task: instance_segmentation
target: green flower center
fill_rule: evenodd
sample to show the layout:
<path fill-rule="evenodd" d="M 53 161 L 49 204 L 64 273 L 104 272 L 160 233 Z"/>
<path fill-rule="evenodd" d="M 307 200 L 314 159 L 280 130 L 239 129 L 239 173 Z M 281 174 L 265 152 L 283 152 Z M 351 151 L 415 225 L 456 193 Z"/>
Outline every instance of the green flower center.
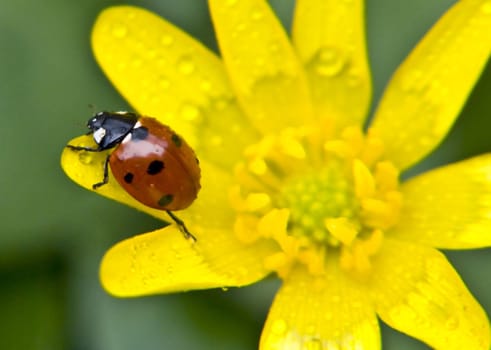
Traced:
<path fill-rule="evenodd" d="M 338 162 L 332 161 L 323 168 L 317 171 L 311 170 L 310 172 L 299 175 L 285 181 L 284 186 L 279 194 L 277 204 L 279 208 L 290 208 L 289 230 L 294 236 L 303 235 L 307 236 L 319 242 L 331 243 L 336 246 L 336 239 L 328 234 L 325 224 L 326 218 L 333 217 L 345 217 L 351 219 L 355 218 L 358 211 L 358 207 L 351 181 L 347 179 L 346 175 Z"/>
<path fill-rule="evenodd" d="M 261 239 L 271 239 L 277 242 L 279 251 L 266 259 L 265 265 L 282 276 L 288 274 L 294 264 L 303 263 L 313 275 L 324 275 L 328 255 L 338 256 L 342 269 L 364 274 L 370 270 L 370 260 L 380 249 L 385 231 L 397 223 L 402 202 L 402 196 L 398 189 L 399 172 L 391 163 L 383 159 L 383 145 L 379 139 L 370 135 L 366 136 L 358 128 L 346 128 L 338 139 L 322 134 L 323 128 L 310 128 L 287 129 L 276 135 L 267 135 L 258 143 L 250 146 L 245 152 L 245 161 L 237 166 L 236 173 L 237 186 L 233 187 L 230 193 L 231 202 L 237 211 L 235 230 L 237 237 L 246 244 Z"/>

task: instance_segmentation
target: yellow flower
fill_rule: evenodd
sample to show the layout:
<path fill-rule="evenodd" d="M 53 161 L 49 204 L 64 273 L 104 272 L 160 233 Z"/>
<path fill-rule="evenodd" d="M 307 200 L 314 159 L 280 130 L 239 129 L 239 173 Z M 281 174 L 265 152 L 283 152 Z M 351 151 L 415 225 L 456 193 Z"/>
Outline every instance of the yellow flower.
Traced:
<path fill-rule="evenodd" d="M 377 316 L 392 327 L 439 349 L 489 349 L 490 331 L 487 316 L 439 249 L 468 249 L 491 245 L 491 155 L 484 155 L 436 169 L 401 183 L 399 175 L 434 150 L 453 124 L 488 59 L 491 51 L 491 2 L 487 0 L 460 0 L 441 18 L 396 71 L 383 96 L 366 133 L 362 129 L 369 108 L 371 85 L 366 55 L 362 1 L 297 0 L 291 42 L 265 0 L 209 0 L 209 5 L 221 52 L 221 59 L 168 22 L 143 9 L 127 6 L 111 7 L 102 13 L 95 24 L 92 41 L 96 59 L 114 85 L 136 110 L 170 125 L 192 145 L 201 160 L 202 189 L 194 205 L 178 214 L 199 241 L 185 240 L 175 225 L 124 240 L 108 251 L 101 265 L 101 280 L 107 291 L 118 296 L 134 296 L 187 290 L 252 284 L 274 271 L 284 281 L 270 310 L 260 342 L 260 349 L 378 349 L 381 345 Z M 87 189 L 101 179 L 104 155 L 64 150 L 62 164 L 69 177 Z M 145 207 L 127 195 L 110 176 L 109 183 L 95 191 L 167 221 L 166 213 Z M 91 136 L 80 136 L 69 143 L 92 146 Z"/>

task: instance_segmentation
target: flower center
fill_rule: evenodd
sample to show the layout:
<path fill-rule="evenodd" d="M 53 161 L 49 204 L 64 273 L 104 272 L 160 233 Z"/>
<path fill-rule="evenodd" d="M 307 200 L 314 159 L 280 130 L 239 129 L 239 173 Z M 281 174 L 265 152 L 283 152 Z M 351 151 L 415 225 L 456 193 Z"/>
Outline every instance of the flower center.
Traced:
<path fill-rule="evenodd" d="M 338 139 L 322 132 L 328 128 L 286 129 L 276 135 L 267 135 L 259 142 L 247 148 L 244 154 L 246 160 L 236 167 L 237 185 L 231 189 L 230 196 L 232 204 L 238 213 L 234 229 L 239 239 L 245 243 L 252 243 L 259 239 L 276 240 L 279 250 L 264 260 L 266 267 L 276 271 L 281 277 L 285 277 L 297 262 L 306 265 L 309 272 L 315 275 L 324 275 L 328 256 L 335 256 L 344 270 L 363 275 L 369 273 L 371 265 L 370 260 L 378 251 L 383 241 L 384 233 L 397 223 L 402 202 L 402 196 L 398 189 L 399 172 L 393 164 L 383 159 L 383 143 L 373 135 L 365 135 L 357 128 L 346 128 Z"/>
<path fill-rule="evenodd" d="M 351 185 L 344 173 L 340 165 L 336 162 L 329 162 L 326 166 L 314 171 L 311 168 L 310 171 L 294 177 L 285 181 L 284 187 L 280 191 L 277 202 L 277 206 L 283 208 L 289 208 L 290 212 L 289 223 L 289 232 L 295 236 L 299 236 L 304 235 L 312 239 L 321 243 L 329 243 L 336 245 L 335 239 L 329 233 L 325 226 L 325 222 L 326 218 L 346 217 L 350 220 L 355 219 L 358 211 L 357 202 Z"/>

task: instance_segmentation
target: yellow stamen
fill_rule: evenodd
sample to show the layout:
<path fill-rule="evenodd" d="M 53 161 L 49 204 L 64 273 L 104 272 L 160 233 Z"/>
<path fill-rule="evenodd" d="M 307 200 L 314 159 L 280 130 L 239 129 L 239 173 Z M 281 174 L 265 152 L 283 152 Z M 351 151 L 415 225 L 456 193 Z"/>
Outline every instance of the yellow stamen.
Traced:
<path fill-rule="evenodd" d="M 325 219 L 325 225 L 330 234 L 335 238 L 345 245 L 350 245 L 356 237 L 359 232 L 359 228 L 356 227 L 353 222 L 344 217 L 338 218 L 329 218 Z"/>
<path fill-rule="evenodd" d="M 370 171 L 363 162 L 356 158 L 353 162 L 353 173 L 355 193 L 359 199 L 368 196 L 373 196 L 375 192 L 375 180 L 373 176 Z"/>
<path fill-rule="evenodd" d="M 340 267 L 357 275 L 366 275 L 370 270 L 372 257 L 378 252 L 383 241 L 383 232 L 397 223 L 402 203 L 402 195 L 398 190 L 399 172 L 390 162 L 383 160 L 383 142 L 373 135 L 365 136 L 359 128 L 346 128 L 338 139 L 328 139 L 322 130 L 305 128 L 287 129 L 275 134 L 267 135 L 258 143 L 250 146 L 244 153 L 245 161 L 236 168 L 237 186 L 230 189 L 230 199 L 238 214 L 234 229 L 238 239 L 246 244 L 261 239 L 268 239 L 277 242 L 278 250 L 264 260 L 265 267 L 275 271 L 284 278 L 295 264 L 303 264 L 313 276 L 322 276 L 326 270 L 327 256 L 339 256 Z"/>

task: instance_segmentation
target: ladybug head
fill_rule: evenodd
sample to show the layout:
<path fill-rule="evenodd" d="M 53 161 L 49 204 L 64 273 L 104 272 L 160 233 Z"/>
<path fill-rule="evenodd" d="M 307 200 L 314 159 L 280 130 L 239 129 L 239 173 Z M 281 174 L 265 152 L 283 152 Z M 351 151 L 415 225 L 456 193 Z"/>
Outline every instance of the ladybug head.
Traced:
<path fill-rule="evenodd" d="M 93 134 L 94 140 L 101 150 L 109 149 L 121 143 L 126 136 L 131 133 L 132 130 L 138 119 L 134 113 L 122 112 L 111 112 L 103 111 L 96 114 L 88 120 L 87 127 L 90 129 L 89 134 Z"/>
<path fill-rule="evenodd" d="M 87 126 L 90 130 L 90 133 L 94 133 L 98 129 L 102 128 L 105 121 L 109 114 L 106 112 L 100 112 L 96 114 L 89 120 L 88 119 Z"/>

